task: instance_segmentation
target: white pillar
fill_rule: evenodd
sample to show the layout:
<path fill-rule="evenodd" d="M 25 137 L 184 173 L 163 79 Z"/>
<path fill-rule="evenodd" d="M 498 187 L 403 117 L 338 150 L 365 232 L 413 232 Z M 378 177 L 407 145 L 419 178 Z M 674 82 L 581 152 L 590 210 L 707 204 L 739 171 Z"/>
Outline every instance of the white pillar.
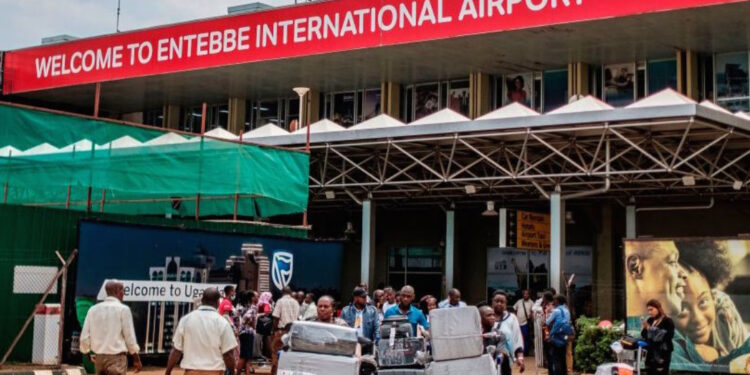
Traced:
<path fill-rule="evenodd" d="M 361 265 L 361 273 L 360 280 L 372 286 L 372 282 L 371 278 L 374 271 L 374 260 L 375 216 L 374 217 L 375 211 L 371 200 L 364 200 L 362 203 L 362 230 Z"/>
<path fill-rule="evenodd" d="M 550 204 L 551 226 L 550 240 L 551 244 L 550 251 L 550 286 L 560 293 L 562 291 L 561 286 L 564 286 L 563 277 L 565 250 L 565 203 L 560 194 L 558 192 L 550 194 Z"/>
<path fill-rule="evenodd" d="M 506 248 L 508 243 L 507 232 L 507 208 L 499 208 L 499 248 Z"/>
<path fill-rule="evenodd" d="M 445 286 L 447 291 L 454 287 L 454 254 L 455 250 L 454 248 L 455 244 L 454 240 L 455 232 L 455 213 L 452 209 L 446 212 L 446 227 L 445 250 Z"/>
<path fill-rule="evenodd" d="M 627 205 L 626 208 L 626 238 L 630 239 L 634 239 L 637 237 L 636 228 L 636 207 L 633 205 Z"/>

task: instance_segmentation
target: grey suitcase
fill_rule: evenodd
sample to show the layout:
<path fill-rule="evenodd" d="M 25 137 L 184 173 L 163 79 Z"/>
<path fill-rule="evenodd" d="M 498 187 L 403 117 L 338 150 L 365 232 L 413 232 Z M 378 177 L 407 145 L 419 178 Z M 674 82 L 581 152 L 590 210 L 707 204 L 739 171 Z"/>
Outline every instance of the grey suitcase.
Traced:
<path fill-rule="evenodd" d="M 425 352 L 425 345 L 424 338 L 411 337 L 403 338 L 397 338 L 393 340 L 393 346 L 387 337 L 383 337 L 377 344 L 377 361 L 380 368 L 397 367 L 419 366 L 420 364 L 418 356 L 418 352 Z"/>
<path fill-rule="evenodd" d="M 331 324 L 315 322 L 296 321 L 292 323 L 289 334 L 290 349 L 294 352 L 305 352 L 331 355 L 354 356 L 358 342 L 357 331 L 352 328 Z"/>
<path fill-rule="evenodd" d="M 446 361 L 432 362 L 426 369 L 425 375 L 497 375 L 497 370 L 493 361 L 490 355 L 486 354 L 478 357 Z"/>
<path fill-rule="evenodd" d="M 425 375 L 425 369 L 382 369 L 378 371 L 378 375 Z"/>
<path fill-rule="evenodd" d="M 299 352 L 282 352 L 279 359 L 277 375 L 359 375 L 360 363 L 358 359 L 351 357 L 338 356 Z"/>
<path fill-rule="evenodd" d="M 444 361 L 465 358 L 477 357 L 485 353 L 482 336 L 481 319 L 477 308 L 473 306 L 468 307 L 435 309 L 430 312 L 430 329 L 432 356 L 435 361 Z"/>

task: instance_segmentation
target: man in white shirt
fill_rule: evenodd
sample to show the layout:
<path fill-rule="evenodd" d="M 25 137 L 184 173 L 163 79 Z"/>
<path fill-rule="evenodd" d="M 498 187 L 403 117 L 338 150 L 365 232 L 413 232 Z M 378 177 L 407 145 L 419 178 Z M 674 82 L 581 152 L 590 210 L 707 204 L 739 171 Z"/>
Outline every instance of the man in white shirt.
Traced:
<path fill-rule="evenodd" d="M 284 347 L 281 339 L 287 326 L 298 319 L 300 306 L 296 299 L 293 298 L 291 288 L 287 286 L 282 291 L 283 297 L 278 300 L 272 313 L 274 334 L 271 341 L 272 359 L 272 369 L 271 373 L 275 375 L 278 364 L 278 351 Z"/>
<path fill-rule="evenodd" d="M 236 367 L 235 363 L 234 350 L 238 345 L 234 332 L 229 322 L 218 313 L 220 294 L 217 288 L 208 288 L 203 293 L 201 306 L 197 309 L 181 318 L 173 337 L 173 348 L 170 354 L 165 375 L 171 375 L 173 369 L 182 358 L 180 366 L 185 370 L 185 375 L 223 375 L 228 368 L 229 374 L 234 375 Z"/>
<path fill-rule="evenodd" d="M 529 290 L 523 290 L 522 299 L 519 299 L 514 305 L 514 309 L 523 334 L 524 346 L 524 354 L 528 357 L 530 346 L 530 337 L 531 331 L 529 328 L 533 321 L 534 317 L 533 313 L 534 301 L 531 300 Z"/>
<path fill-rule="evenodd" d="M 92 351 L 95 357 L 91 358 L 96 365 L 97 375 L 125 375 L 127 370 L 127 354 L 131 354 L 133 358 L 133 365 L 135 372 L 139 372 L 142 367 L 138 353 L 140 349 L 135 336 L 132 315 L 129 307 L 121 303 L 124 296 L 124 289 L 123 284 L 116 281 L 109 281 L 105 286 L 107 296 L 104 301 L 97 304 L 88 311 L 80 337 L 80 352 L 91 357 Z"/>
<path fill-rule="evenodd" d="M 461 293 L 458 289 L 452 288 L 448 293 L 448 298 L 442 301 L 438 304 L 438 308 L 449 308 L 462 307 L 466 307 L 466 303 L 461 300 Z"/>

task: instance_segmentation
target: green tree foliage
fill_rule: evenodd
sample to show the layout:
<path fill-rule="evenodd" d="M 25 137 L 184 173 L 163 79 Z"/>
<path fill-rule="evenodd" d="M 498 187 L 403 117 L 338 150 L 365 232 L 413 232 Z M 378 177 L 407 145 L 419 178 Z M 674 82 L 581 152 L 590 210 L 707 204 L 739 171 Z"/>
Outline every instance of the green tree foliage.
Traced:
<path fill-rule="evenodd" d="M 588 318 L 582 315 L 576 322 L 578 336 L 577 337 L 574 355 L 574 363 L 577 370 L 586 373 L 594 373 L 598 365 L 610 362 L 616 362 L 616 356 L 609 347 L 612 343 L 622 338 L 624 334 L 623 330 L 619 328 L 622 324 L 616 321 L 611 328 L 604 328 L 598 327 L 599 317 Z"/>

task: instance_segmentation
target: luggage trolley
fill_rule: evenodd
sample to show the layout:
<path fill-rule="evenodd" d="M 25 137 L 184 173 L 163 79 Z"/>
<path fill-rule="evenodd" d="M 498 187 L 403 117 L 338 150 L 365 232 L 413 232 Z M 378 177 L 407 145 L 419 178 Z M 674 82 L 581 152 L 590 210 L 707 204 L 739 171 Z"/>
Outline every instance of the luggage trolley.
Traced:
<path fill-rule="evenodd" d="M 641 375 L 641 370 L 645 368 L 645 360 L 647 352 L 647 345 L 645 341 L 635 339 L 631 337 L 627 337 L 613 343 L 610 347 L 616 355 L 617 363 L 620 364 L 626 365 L 631 368 L 634 374 Z M 615 365 L 609 364 L 610 369 L 617 366 Z M 599 368 L 596 373 L 600 373 Z M 605 367 L 606 365 L 599 367 Z"/>

